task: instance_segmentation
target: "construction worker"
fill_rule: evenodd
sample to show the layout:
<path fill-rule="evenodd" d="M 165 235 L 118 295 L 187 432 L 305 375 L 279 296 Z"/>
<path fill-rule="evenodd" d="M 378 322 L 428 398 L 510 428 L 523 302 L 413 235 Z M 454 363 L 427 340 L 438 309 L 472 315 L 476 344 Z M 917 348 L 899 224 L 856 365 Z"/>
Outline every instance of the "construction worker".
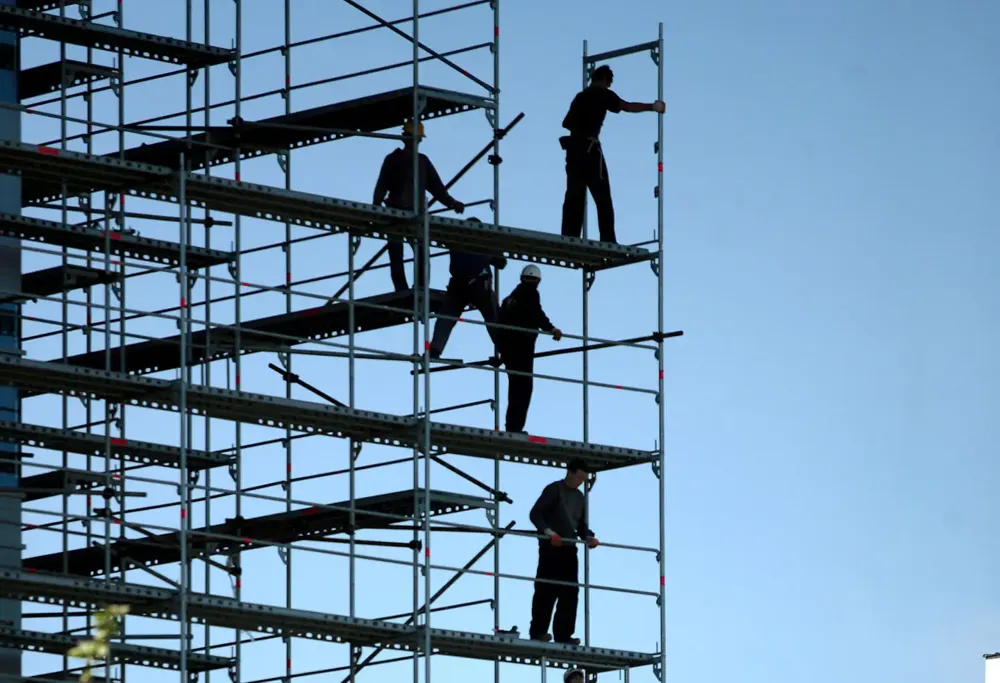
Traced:
<path fill-rule="evenodd" d="M 403 140 L 403 148 L 395 150 L 385 157 L 373 194 L 373 204 L 377 206 L 384 204 L 388 207 L 406 211 L 414 211 L 413 188 L 413 174 L 414 130 L 412 121 L 404 123 L 403 136 L 412 136 Z M 426 192 L 430 192 L 433 197 L 443 205 L 461 214 L 465 205 L 450 196 L 434 166 L 425 154 L 419 153 L 419 193 L 417 211 L 420 216 L 426 209 Z M 395 291 L 399 292 L 409 290 L 403 263 L 403 240 L 390 238 L 388 246 L 391 276 Z M 415 285 L 418 289 L 422 288 L 424 271 L 423 250 L 417 241 L 414 251 Z M 424 125 L 418 122 L 417 135 L 421 141 L 424 137 Z"/>
<path fill-rule="evenodd" d="M 506 431 L 523 433 L 533 388 L 533 370 L 535 346 L 539 330 L 550 333 L 556 341 L 562 340 L 562 332 L 552 324 L 542 308 L 538 288 L 541 281 L 541 273 L 536 265 L 527 265 L 522 271 L 519 284 L 503 301 L 499 311 L 498 322 L 503 325 L 524 328 L 520 330 L 503 329 L 499 336 L 502 361 L 508 370 L 527 374 L 508 374 L 508 406 L 506 416 Z"/>
<path fill-rule="evenodd" d="M 592 72 L 590 85 L 575 96 L 561 125 L 569 131 L 569 135 L 560 138 L 560 143 L 566 154 L 567 187 L 563 207 L 562 236 L 581 237 L 584 217 L 586 193 L 588 187 L 597 209 L 600 237 L 603 242 L 616 243 L 614 210 L 607 167 L 598 138 L 607 113 L 629 112 L 634 113 L 652 111 L 663 114 L 666 105 L 660 100 L 650 103 L 625 102 L 610 87 L 613 81 L 613 71 L 606 65 L 602 65 Z"/>
<path fill-rule="evenodd" d="M 588 477 L 588 467 L 580 459 L 568 463 L 566 477 L 546 486 L 530 512 L 530 521 L 544 538 L 539 539 L 539 556 L 536 578 L 562 582 L 558 584 L 536 580 L 532 605 L 532 615 L 529 637 L 534 640 L 547 641 L 554 638 L 555 642 L 579 646 L 580 639 L 573 637 L 576 623 L 579 587 L 565 584 L 578 584 L 578 550 L 576 540 L 581 539 L 592 549 L 598 546 L 599 542 L 589 527 L 585 496 L 579 489 Z M 551 637 L 548 631 L 550 621 L 553 629 Z"/>
<path fill-rule="evenodd" d="M 585 672 L 582 670 L 577 668 L 567 669 L 563 676 L 564 683 L 584 683 L 585 679 Z"/>
<path fill-rule="evenodd" d="M 496 329 L 490 326 L 497 321 L 497 297 L 493 287 L 491 266 L 501 269 L 506 268 L 507 260 L 504 256 L 489 256 L 467 252 L 451 251 L 450 256 L 450 278 L 446 292 L 447 296 L 439 312 L 439 316 L 435 322 L 430 351 L 431 358 L 439 358 L 442 354 L 459 315 L 471 304 L 480 312 L 487 327 L 487 331 L 495 346 L 498 346 Z M 478 218 L 472 217 L 469 222 L 481 222 Z"/>

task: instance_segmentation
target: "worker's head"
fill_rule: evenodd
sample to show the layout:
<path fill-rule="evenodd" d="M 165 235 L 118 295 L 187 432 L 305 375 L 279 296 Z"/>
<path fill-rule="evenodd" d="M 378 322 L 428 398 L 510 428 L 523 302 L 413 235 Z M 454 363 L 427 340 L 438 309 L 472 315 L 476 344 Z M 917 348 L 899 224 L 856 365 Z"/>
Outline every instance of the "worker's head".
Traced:
<path fill-rule="evenodd" d="M 403 136 L 413 136 L 414 132 L 413 121 L 406 121 L 403 126 Z M 423 123 L 418 121 L 416 129 L 416 135 L 422 142 L 425 136 Z M 403 139 L 404 145 L 412 145 L 413 143 L 412 137 Z"/>
<path fill-rule="evenodd" d="M 585 462 L 579 459 L 573 459 L 567 465 L 566 484 L 572 488 L 577 488 L 586 481 L 589 473 L 588 467 Z"/>
<path fill-rule="evenodd" d="M 520 277 L 521 283 L 531 286 L 537 287 L 540 283 L 541 279 L 541 273 L 539 268 L 533 264 L 529 264 L 523 268 Z"/>
<path fill-rule="evenodd" d="M 602 65 L 593 71 L 591 75 L 591 85 L 606 88 L 610 88 L 613 82 L 614 76 L 612 69 L 606 65 Z"/>
<path fill-rule="evenodd" d="M 564 683 L 584 683 L 585 677 L 584 670 L 573 668 L 566 671 L 563 676 Z"/>

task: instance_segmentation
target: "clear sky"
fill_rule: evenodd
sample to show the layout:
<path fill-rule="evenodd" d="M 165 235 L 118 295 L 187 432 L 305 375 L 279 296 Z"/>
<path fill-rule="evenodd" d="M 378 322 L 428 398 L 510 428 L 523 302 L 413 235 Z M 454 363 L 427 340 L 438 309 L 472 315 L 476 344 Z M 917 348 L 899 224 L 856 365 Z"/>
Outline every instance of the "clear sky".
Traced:
<path fill-rule="evenodd" d="M 579 83 L 582 40 L 595 52 L 656 39 L 658 21 L 665 23 L 666 326 L 686 333 L 667 344 L 668 677 L 679 682 L 981 681 L 983 653 L 1000 650 L 1000 548 L 996 535 L 1000 385 L 996 229 L 1000 215 L 997 3 L 971 0 L 917 3 L 882 0 L 628 2 L 504 0 L 501 10 L 501 122 L 527 114 L 502 147 L 501 223 L 557 233 L 564 183 L 559 124 Z M 610 116 L 603 133 L 622 242 L 648 241 L 656 230 L 654 114 Z M 294 153 L 291 180 L 296 189 L 366 202 L 389 142 L 348 140 Z M 593 493 L 592 524 L 603 539 L 637 546 L 656 544 L 656 482 L 647 467 L 602 475 Z M 591 334 L 612 339 L 642 335 L 655 327 L 656 281 L 646 266 L 600 274 L 592 291 Z M 292 56 L 294 85 L 409 58 L 409 42 L 386 32 L 308 47 Z M 589 427 L 592 441 L 651 449 L 657 436 L 656 407 L 648 395 L 594 389 Z M 650 599 L 597 594 L 592 605 L 592 641 L 600 646 L 652 652 L 658 646 L 658 614 Z M 293 606 L 346 613 L 346 561 L 297 553 Z M 429 122 L 424 150 L 448 179 L 489 139 L 481 113 Z M 357 614 L 375 618 L 410 608 L 410 569 L 359 563 Z M 359 361 L 356 400 L 359 407 L 402 414 L 412 408 L 408 365 Z M 570 385 L 540 381 L 528 420 L 531 433 L 581 438 L 580 391 Z M 603 548 L 594 555 L 593 581 L 655 591 L 658 571 L 650 556 Z M 292 39 L 300 40 L 368 23 L 355 9 L 329 0 L 293 2 Z M 485 7 L 421 23 L 422 40 L 441 51 L 492 39 Z M 294 92 L 292 110 L 402 87 L 412 76 L 406 69 Z M 580 334 L 580 276 L 544 267 L 543 302 L 555 325 Z M 647 352 L 594 353 L 592 377 L 615 384 L 655 387 L 655 361 Z M 245 555 L 244 600 L 284 605 L 284 569 L 272 550 Z M 506 465 L 501 486 L 516 501 L 500 514 L 525 529 L 529 506 L 555 470 Z M 491 397 L 492 375 L 465 369 L 434 377 L 433 407 Z M 294 247 L 296 280 L 347 268 L 345 239 L 334 237 Z M 124 0 L 127 26 L 157 33 L 183 35 L 183 4 Z M 282 41 L 282 3 L 244 2 L 246 51 Z M 130 121 L 183 109 L 183 89 L 175 85 L 137 86 L 125 102 Z M 627 100 L 655 98 L 656 68 L 646 55 L 615 61 L 616 91 Z M 309 438 L 295 444 L 296 474 L 347 467 L 344 442 Z M 146 309 L 176 303 L 177 284 L 167 275 L 129 280 L 129 307 Z M 346 401 L 346 363 L 303 356 L 294 367 L 310 381 Z M 502 582 L 500 625 L 527 631 L 530 583 Z M 129 409 L 129 435 L 175 444 L 177 417 Z M 274 641 L 246 648 L 245 681 L 284 673 L 284 648 Z M 248 485 L 284 477 L 284 452 L 276 445 L 245 452 Z M 282 87 L 283 61 L 275 55 L 246 64 L 244 95 Z M 296 643 L 294 670 L 307 671 L 346 663 L 343 646 Z M 358 496 L 410 487 L 409 464 L 359 474 Z M 434 561 L 459 567 L 481 547 L 479 537 L 437 534 Z M 285 277 L 280 251 L 245 258 L 243 280 L 276 287 Z M 493 625 L 487 606 L 434 614 L 434 625 L 487 633 Z M 488 352 L 485 331 L 472 325 L 456 329 L 446 355 L 477 361 Z M 244 360 L 245 390 L 283 394 L 264 353 Z M 347 499 L 346 477 L 295 486 L 293 498 L 330 502 Z M 436 679 L 488 680 L 491 664 L 435 659 Z M 527 575 L 535 571 L 532 541 L 513 540 L 503 546 L 503 571 Z M 406 352 L 412 345 L 412 327 L 359 336 L 358 344 Z M 491 579 L 467 576 L 441 602 L 445 605 L 492 596 Z M 454 188 L 455 197 L 471 202 L 488 196 L 492 178 L 484 164 Z M 231 45 L 233 3 L 213 0 L 212 43 Z M 276 242 L 285 234 L 280 225 L 244 220 L 243 247 Z M 442 66 L 426 66 L 423 83 L 476 93 L 476 86 Z M 282 186 L 278 164 L 271 157 L 244 164 L 243 179 Z M 268 294 L 245 301 L 243 319 L 284 312 L 284 299 Z M 442 416 L 449 421 L 491 428 L 494 415 L 482 406 Z M 283 101 L 274 96 L 244 106 L 248 120 L 283 112 Z M 579 357 L 538 363 L 539 373 L 579 375 Z M 25 419 L 50 422 L 55 399 L 31 399 Z M 475 494 L 465 481 L 436 468 L 433 487 Z M 216 99 L 230 99 L 233 80 L 223 66 L 211 72 Z M 53 124 L 27 119 L 24 134 L 33 141 L 58 137 Z M 389 288 L 384 268 L 360 281 L 359 297 Z M 176 225 L 134 222 L 143 235 L 176 239 Z M 53 46 L 30 42 L 25 66 L 56 58 Z M 409 3 L 381 0 L 369 6 L 391 19 L 407 14 Z M 487 54 L 454 58 L 483 78 L 491 72 Z M 406 454 L 366 445 L 359 465 Z M 95 119 L 116 121 L 114 99 L 95 98 Z M 232 444 L 232 428 L 213 422 L 212 449 Z M 492 464 L 455 459 L 464 469 L 492 482 Z M 244 500 L 244 515 L 280 511 L 285 505 Z M 30 348 L 32 358 L 58 356 L 58 337 Z M 175 332 L 166 320 L 135 331 L 154 337 Z M 30 551 L 57 548 L 58 539 L 28 536 Z M 509 666 L 504 680 L 532 680 L 538 671 Z M 363 676 L 411 676 L 407 663 Z M 244 443 L 274 437 L 275 432 L 244 428 Z M 174 525 L 174 513 L 141 516 L 147 524 Z M 432 284 L 444 288 L 446 262 L 435 259 Z M 232 304 L 213 307 L 213 320 L 232 321 Z M 228 248 L 233 231 L 220 227 L 212 246 Z M 27 256 L 26 269 L 54 265 L 52 257 Z M 132 59 L 129 77 L 160 70 Z M 515 262 L 500 281 L 506 295 L 520 265 Z M 211 509 L 214 522 L 233 513 L 223 502 Z M 343 280 L 309 287 L 330 296 Z M 96 152 L 115 149 L 106 135 L 95 140 Z M 381 245 L 366 239 L 359 263 Z M 83 421 L 79 402 L 71 402 L 72 424 Z M 213 589 L 226 593 L 226 579 L 214 572 Z M 224 386 L 226 372 L 216 364 L 213 382 Z M 70 352 L 83 351 L 83 336 L 74 334 Z M 233 115 L 225 108 L 212 115 L 217 125 Z M 201 1 L 193 35 L 202 38 Z M 140 503 L 170 499 L 171 488 Z M 33 309 L 57 318 L 57 305 Z M 483 524 L 482 514 L 453 518 Z M 295 309 L 316 304 L 298 296 Z M 633 680 L 653 681 L 647 668 Z M 212 485 L 230 486 L 225 472 Z"/>

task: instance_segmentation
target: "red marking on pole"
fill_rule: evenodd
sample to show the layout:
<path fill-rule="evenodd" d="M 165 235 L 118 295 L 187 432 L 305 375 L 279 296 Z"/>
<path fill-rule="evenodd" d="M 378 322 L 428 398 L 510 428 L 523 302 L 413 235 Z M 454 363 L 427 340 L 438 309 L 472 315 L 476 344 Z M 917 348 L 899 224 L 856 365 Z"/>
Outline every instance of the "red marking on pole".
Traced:
<path fill-rule="evenodd" d="M 465 320 L 463 317 L 459 317 L 458 316 L 457 321 L 462 322 L 466 321 Z"/>
<path fill-rule="evenodd" d="M 40 146 L 36 148 L 39 154 L 57 156 L 60 154 L 60 150 L 56 148 Z"/>
<path fill-rule="evenodd" d="M 240 578 L 236 578 L 235 583 L 235 587 L 240 590 L 242 583 Z"/>
<path fill-rule="evenodd" d="M 287 659 L 286 662 L 286 670 L 290 671 L 292 667 L 292 661 L 291 659 Z"/>
<path fill-rule="evenodd" d="M 658 172 L 661 172 L 662 174 L 663 168 L 663 164 L 662 162 L 658 162 Z"/>
<path fill-rule="evenodd" d="M 315 507 L 306 508 L 303 512 L 304 515 L 314 515 L 319 513 L 320 509 L 321 508 Z"/>
<path fill-rule="evenodd" d="M 663 586 L 665 585 L 665 578 L 666 577 L 662 576 L 660 578 L 660 585 Z"/>
<path fill-rule="evenodd" d="M 236 375 L 235 379 L 235 383 L 237 387 L 239 387 L 241 383 L 241 379 L 240 375 Z"/>
<path fill-rule="evenodd" d="M 493 576 L 493 572 L 489 571 L 487 571 L 484 573 L 488 576 Z"/>
<path fill-rule="evenodd" d="M 186 510 L 185 508 L 181 508 L 180 511 L 180 515 L 182 519 L 185 519 L 187 515 L 186 514 Z"/>
<path fill-rule="evenodd" d="M 120 480 L 122 477 L 122 475 L 118 473 L 116 473 L 111 476 L 115 479 L 116 479 Z"/>
<path fill-rule="evenodd" d="M 111 264 L 115 266 L 122 267 L 122 263 L 120 261 L 116 260 L 112 260 L 111 263 Z"/>
<path fill-rule="evenodd" d="M 659 379 L 664 379 L 664 371 L 662 370 L 660 370 L 658 374 L 659 375 Z"/>
<path fill-rule="evenodd" d="M 120 526 L 121 522 L 120 520 L 116 518 L 112 518 L 112 524 L 116 524 Z"/>
<path fill-rule="evenodd" d="M 187 303 L 185 298 L 181 298 L 180 301 L 180 307 L 182 308 L 186 308 Z"/>
<path fill-rule="evenodd" d="M 286 86 L 290 86 L 291 82 L 291 78 L 290 75 L 286 75 Z"/>
<path fill-rule="evenodd" d="M 430 548 L 425 548 L 425 556 L 426 558 L 430 558 L 430 554 L 431 554 Z"/>
<path fill-rule="evenodd" d="M 528 441 L 534 443 L 538 443 L 543 444 L 547 443 L 547 439 L 544 437 L 534 436 L 528 435 Z"/>
<path fill-rule="evenodd" d="M 495 36 L 499 36 L 500 34 L 500 28 L 499 26 L 495 26 L 494 29 L 494 34 Z"/>
<path fill-rule="evenodd" d="M 430 342 L 425 341 L 424 345 L 424 349 L 425 351 L 429 351 L 431 347 Z"/>
<path fill-rule="evenodd" d="M 26 529 L 31 530 L 37 528 L 35 524 L 27 524 L 26 527 Z"/>
<path fill-rule="evenodd" d="M 235 179 L 238 183 L 241 179 L 241 174 L 238 170 L 236 173 L 235 171 Z"/>
<path fill-rule="evenodd" d="M 291 273 L 286 273 L 286 281 L 287 283 L 291 283 L 292 279 L 292 277 Z"/>
<path fill-rule="evenodd" d="M 623 386 L 621 385 L 616 385 L 616 387 L 614 388 L 621 390 L 619 389 L 623 389 Z"/>
<path fill-rule="evenodd" d="M 121 438 L 111 437 L 109 440 L 112 445 L 121 446 L 127 446 L 128 444 L 127 439 Z"/>
<path fill-rule="evenodd" d="M 243 542 L 249 544 L 252 542 L 251 538 L 249 537 L 244 537 Z"/>
<path fill-rule="evenodd" d="M 88 314 L 86 321 L 86 324 L 88 327 L 92 325 L 92 317 Z"/>
<path fill-rule="evenodd" d="M 36 113 L 35 110 L 31 109 L 26 109 L 25 112 L 30 114 L 34 114 Z"/>
<path fill-rule="evenodd" d="M 289 464 L 287 466 L 287 472 L 290 473 L 292 472 L 292 466 L 293 465 Z"/>

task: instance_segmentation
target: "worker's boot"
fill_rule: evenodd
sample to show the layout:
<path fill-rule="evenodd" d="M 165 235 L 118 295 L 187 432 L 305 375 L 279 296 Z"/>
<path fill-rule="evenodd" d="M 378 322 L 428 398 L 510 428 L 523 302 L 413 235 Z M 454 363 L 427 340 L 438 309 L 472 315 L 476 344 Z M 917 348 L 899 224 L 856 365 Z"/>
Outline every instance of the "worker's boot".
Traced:
<path fill-rule="evenodd" d="M 579 638 L 572 637 L 565 639 L 557 639 L 555 642 L 559 644 L 563 644 L 572 646 L 576 646 L 580 645 L 581 641 Z"/>

